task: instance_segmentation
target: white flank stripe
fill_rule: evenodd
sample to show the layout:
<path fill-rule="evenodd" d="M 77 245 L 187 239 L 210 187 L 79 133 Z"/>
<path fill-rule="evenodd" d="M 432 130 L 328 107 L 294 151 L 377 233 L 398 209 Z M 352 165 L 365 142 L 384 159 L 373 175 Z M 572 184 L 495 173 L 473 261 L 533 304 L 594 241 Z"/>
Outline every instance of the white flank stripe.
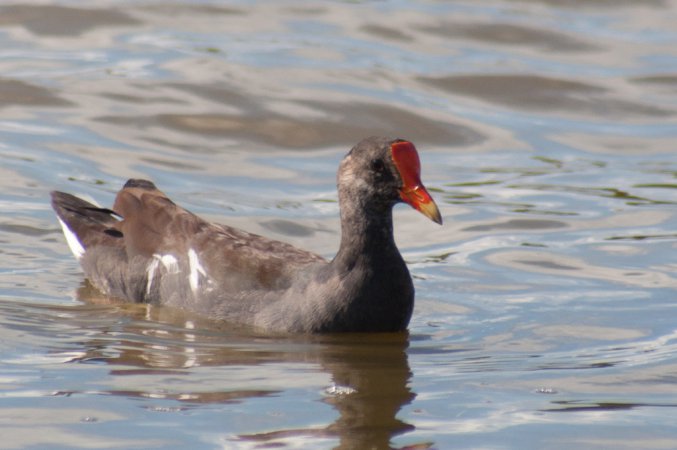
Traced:
<path fill-rule="evenodd" d="M 66 239 L 68 245 L 72 253 L 73 253 L 77 260 L 81 259 L 85 252 L 85 249 L 79 240 L 76 234 L 69 228 L 65 222 L 58 218 L 58 220 L 61 226 Z"/>
<path fill-rule="evenodd" d="M 202 266 L 194 249 L 190 248 L 188 252 L 189 265 L 190 269 L 189 277 L 189 281 L 191 289 L 194 293 L 197 291 L 199 283 L 199 275 L 206 276 L 206 271 Z"/>
<path fill-rule="evenodd" d="M 174 255 L 168 254 L 163 255 L 154 255 L 154 257 L 158 258 L 165 268 L 168 273 L 175 273 L 179 272 L 178 261 Z"/>
<path fill-rule="evenodd" d="M 178 260 L 173 255 L 169 254 L 162 255 L 158 254 L 153 254 L 153 258 L 147 267 L 147 276 L 146 295 L 150 294 L 156 271 L 161 263 L 169 274 L 179 272 Z"/>
<path fill-rule="evenodd" d="M 151 289 L 152 285 L 155 275 L 155 273 L 160 263 L 160 259 L 153 255 L 153 258 L 147 268 L 147 276 L 146 295 L 150 294 Z"/>

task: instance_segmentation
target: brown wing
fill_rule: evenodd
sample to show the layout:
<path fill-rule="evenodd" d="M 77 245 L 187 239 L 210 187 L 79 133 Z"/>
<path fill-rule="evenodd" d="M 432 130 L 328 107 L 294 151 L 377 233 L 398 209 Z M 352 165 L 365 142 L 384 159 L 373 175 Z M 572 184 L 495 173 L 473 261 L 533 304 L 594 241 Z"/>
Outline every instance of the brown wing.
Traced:
<path fill-rule="evenodd" d="M 221 289 L 281 289 L 290 285 L 292 276 L 299 268 L 314 263 L 325 262 L 324 258 L 313 253 L 298 249 L 289 244 L 267 238 L 223 225 L 212 224 L 175 204 L 150 182 L 143 180 L 130 180 L 118 194 L 113 209 L 124 218 L 117 226 L 123 235 L 128 256 L 142 255 L 149 258 L 155 255 L 172 255 L 179 261 L 186 261 L 190 250 L 199 258 L 199 263 L 213 283 Z"/>
<path fill-rule="evenodd" d="M 127 182 L 123 188 L 117 195 L 113 208 L 123 219 L 116 227 L 123 233 L 127 253 L 130 257 L 140 255 L 150 258 L 155 254 L 171 251 L 183 252 L 187 251 L 187 241 L 201 229 L 208 225 L 206 222 L 173 203 L 165 194 L 156 188 L 154 184 L 148 181 L 132 179 Z"/>

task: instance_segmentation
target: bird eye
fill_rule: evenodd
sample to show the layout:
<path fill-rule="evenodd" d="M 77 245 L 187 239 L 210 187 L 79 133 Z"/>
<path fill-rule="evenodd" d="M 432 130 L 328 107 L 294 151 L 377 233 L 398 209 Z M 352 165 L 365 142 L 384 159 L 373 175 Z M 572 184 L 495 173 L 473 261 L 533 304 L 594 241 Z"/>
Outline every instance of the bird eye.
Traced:
<path fill-rule="evenodd" d="M 385 167 L 383 161 L 379 159 L 375 159 L 371 161 L 371 169 L 376 172 L 383 172 L 383 171 Z"/>

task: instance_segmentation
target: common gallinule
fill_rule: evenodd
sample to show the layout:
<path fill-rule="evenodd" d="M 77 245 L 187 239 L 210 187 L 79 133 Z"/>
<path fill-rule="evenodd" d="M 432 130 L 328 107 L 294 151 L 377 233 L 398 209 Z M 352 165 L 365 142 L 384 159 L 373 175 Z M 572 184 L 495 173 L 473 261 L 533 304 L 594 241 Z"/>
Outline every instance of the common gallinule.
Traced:
<path fill-rule="evenodd" d="M 131 178 L 118 194 L 112 209 L 101 208 L 67 193 L 52 192 L 52 203 L 69 245 L 91 283 L 107 295 L 129 301 L 165 305 L 186 309 L 214 319 L 250 325 L 270 331 L 289 332 L 368 332 L 405 330 L 411 317 L 414 300 L 414 287 L 408 270 L 393 239 L 392 206 L 401 201 L 406 202 L 435 222 L 443 223 L 438 208 L 421 182 L 419 156 L 413 144 L 406 140 L 372 137 L 360 141 L 345 157 L 340 165 L 337 178 L 341 223 L 341 246 L 332 261 L 284 243 L 223 225 L 210 223 L 175 204 L 150 181 Z"/>

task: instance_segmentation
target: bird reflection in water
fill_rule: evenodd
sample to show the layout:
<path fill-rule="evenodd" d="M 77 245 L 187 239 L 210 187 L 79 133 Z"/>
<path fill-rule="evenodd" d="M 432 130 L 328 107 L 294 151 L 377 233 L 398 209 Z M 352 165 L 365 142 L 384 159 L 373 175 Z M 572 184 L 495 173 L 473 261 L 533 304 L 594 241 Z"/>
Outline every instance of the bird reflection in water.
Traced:
<path fill-rule="evenodd" d="M 283 429 L 234 435 L 231 439 L 238 441 L 260 442 L 266 446 L 304 437 L 338 439 L 337 449 L 368 448 L 394 448 L 391 441 L 394 437 L 414 430 L 414 426 L 396 417 L 400 409 L 413 401 L 415 395 L 409 387 L 412 374 L 407 359 L 408 333 L 306 335 L 276 336 L 256 334 L 249 329 L 227 327 L 175 309 L 139 304 L 123 303 L 102 295 L 85 280 L 78 292 L 78 298 L 90 305 L 98 305 L 114 317 L 110 326 L 84 343 L 86 348 L 80 362 L 102 362 L 116 367 L 109 372 L 116 377 L 139 375 L 159 377 L 158 382 L 172 376 L 180 379 L 198 368 L 236 368 L 241 385 L 249 384 L 242 374 L 243 366 L 253 377 L 257 376 L 256 389 L 239 388 L 209 391 L 195 389 L 175 391 L 164 386 L 160 390 L 154 382 L 152 388 L 114 389 L 102 394 L 180 402 L 177 410 L 195 409 L 204 404 L 226 404 L 279 395 L 285 390 L 280 379 L 298 377 L 298 369 L 312 365 L 312 371 L 327 374 L 332 382 L 324 391 L 322 401 L 332 406 L 339 414 L 334 422 L 320 428 Z M 407 449 L 431 448 L 431 443 L 423 442 L 403 447 Z M 264 365 L 269 378 L 261 378 L 261 370 Z M 185 385 L 203 385 L 196 381 L 186 380 Z M 284 367 L 281 372 L 270 368 L 277 364 Z M 294 374 L 287 373 L 290 364 L 295 365 Z M 224 383 L 233 386 L 233 380 L 224 379 Z M 269 382 L 271 388 L 259 388 Z M 183 383 L 172 383 L 179 388 Z"/>

